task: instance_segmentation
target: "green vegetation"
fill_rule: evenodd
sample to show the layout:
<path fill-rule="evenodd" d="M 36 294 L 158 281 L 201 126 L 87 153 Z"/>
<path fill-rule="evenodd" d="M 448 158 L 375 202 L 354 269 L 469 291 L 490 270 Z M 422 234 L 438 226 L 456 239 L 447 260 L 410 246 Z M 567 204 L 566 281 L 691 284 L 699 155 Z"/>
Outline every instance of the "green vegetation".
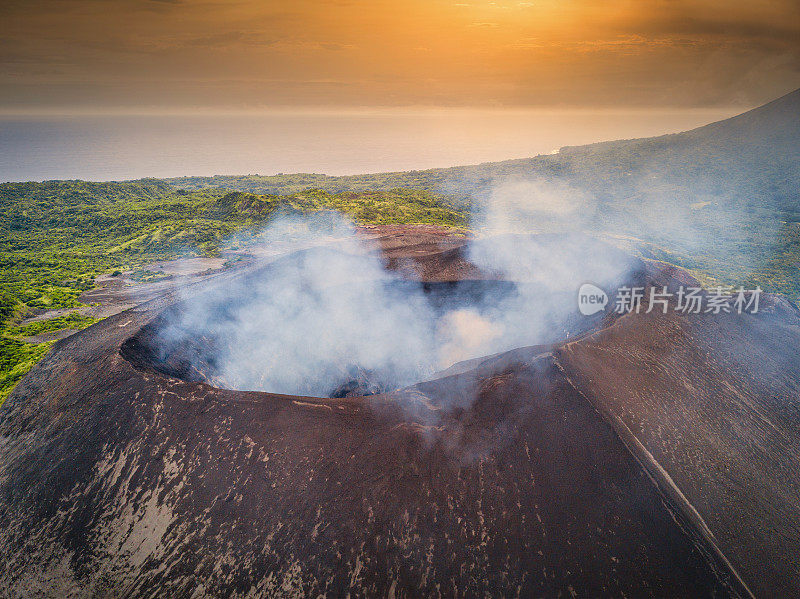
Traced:
<path fill-rule="evenodd" d="M 36 321 L 24 326 L 8 326 L 19 317 L 19 313 L 13 318 L 8 319 L 0 331 L 0 379 L 0 407 L 17 382 L 47 353 L 55 341 L 46 341 L 42 343 L 27 343 L 24 338 L 57 331 L 68 328 L 79 330 L 94 324 L 98 319 L 82 315 L 77 312 L 72 312 L 66 315 L 47 320 Z"/>
<path fill-rule="evenodd" d="M 12 183 L 0 185 L 0 327 L 2 348 L 0 404 L 16 382 L 40 358 L 48 345 L 25 344 L 22 338 L 67 328 L 83 328 L 95 321 L 76 313 L 19 327 L 18 323 L 27 312 L 80 307 L 79 296 L 93 285 L 98 274 L 131 270 L 133 281 L 152 281 L 168 275 L 145 268 L 148 263 L 185 255 L 216 256 L 235 232 L 257 228 L 277 212 L 298 214 L 337 209 L 363 224 L 434 224 L 460 228 L 467 226 L 466 214 L 453 199 L 423 190 L 398 189 L 381 191 L 332 193 L 318 189 L 308 189 L 289 195 L 264 195 L 218 188 L 189 191 L 157 180 L 114 183 L 93 183 L 77 181 L 54 181 L 42 183 Z"/>
<path fill-rule="evenodd" d="M 11 293 L 4 289 L 0 289 L 0 330 L 9 322 L 19 317 L 26 307 Z"/>
<path fill-rule="evenodd" d="M 189 192 L 156 180 L 121 183 L 90 183 L 74 181 L 0 184 L 0 285 L 4 294 L 0 299 L 0 310 L 13 310 L 18 302 L 32 309 L 75 308 L 79 294 L 93 286 L 94 277 L 103 272 L 133 268 L 153 260 L 185 254 L 217 255 L 222 243 L 238 230 L 258 225 L 278 210 L 300 212 L 334 209 L 348 214 L 361 223 L 427 223 L 458 227 L 466 227 L 466 215 L 446 198 L 423 190 L 398 190 L 360 193 L 346 192 L 335 194 L 312 189 L 289 196 L 261 195 L 218 189 Z"/>
<path fill-rule="evenodd" d="M 31 337 L 64 329 L 74 329 L 79 330 L 85 328 L 98 321 L 98 319 L 83 315 L 77 312 L 72 312 L 67 315 L 58 317 L 52 319 L 36 321 L 24 326 L 12 327 L 6 330 L 6 334 L 13 337 Z"/>
<path fill-rule="evenodd" d="M 49 350 L 53 342 L 38 344 L 25 343 L 5 336 L 0 336 L 0 407 L 15 386 L 24 376 Z"/>

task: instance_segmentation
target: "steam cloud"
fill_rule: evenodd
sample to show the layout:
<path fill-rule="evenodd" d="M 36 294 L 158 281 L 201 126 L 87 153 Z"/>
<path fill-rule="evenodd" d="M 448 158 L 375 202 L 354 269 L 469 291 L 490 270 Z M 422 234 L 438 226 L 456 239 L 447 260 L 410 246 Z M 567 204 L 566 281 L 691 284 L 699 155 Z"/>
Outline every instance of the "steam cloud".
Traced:
<path fill-rule="evenodd" d="M 530 217 L 573 218 L 575 202 L 573 190 L 539 181 L 529 185 L 501 189 L 488 201 L 473 225 L 482 233 L 470 246 L 468 258 L 496 281 L 444 287 L 436 294 L 385 269 L 378 253 L 360 241 L 352 224 L 340 215 L 284 216 L 273 221 L 261 235 L 261 242 L 304 249 L 274 260 L 261 278 L 248 277 L 194 297 L 186 291 L 182 310 L 159 334 L 165 352 L 191 339 L 207 348 L 210 355 L 195 367 L 211 382 L 229 388 L 315 396 L 374 393 L 401 387 L 427 378 L 457 362 L 518 347 L 556 341 L 588 324 L 577 312 L 576 289 L 587 280 L 607 286 L 626 278 L 632 265 L 622 253 L 587 250 L 587 238 L 580 236 L 533 236 L 514 232 L 519 221 Z"/>

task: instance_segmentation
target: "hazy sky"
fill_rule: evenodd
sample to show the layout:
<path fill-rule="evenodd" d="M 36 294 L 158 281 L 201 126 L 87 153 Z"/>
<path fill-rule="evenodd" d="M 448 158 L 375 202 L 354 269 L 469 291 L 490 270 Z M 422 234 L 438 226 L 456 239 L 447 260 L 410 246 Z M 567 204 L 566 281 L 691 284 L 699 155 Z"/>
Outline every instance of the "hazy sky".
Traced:
<path fill-rule="evenodd" d="M 0 110 L 58 109 L 114 109 L 259 108 L 277 106 L 581 106 L 585 107 L 755 105 L 800 87 L 800 0 L 531 0 L 527 1 L 415 0 L 296 0 L 288 2 L 240 0 L 0 0 Z"/>

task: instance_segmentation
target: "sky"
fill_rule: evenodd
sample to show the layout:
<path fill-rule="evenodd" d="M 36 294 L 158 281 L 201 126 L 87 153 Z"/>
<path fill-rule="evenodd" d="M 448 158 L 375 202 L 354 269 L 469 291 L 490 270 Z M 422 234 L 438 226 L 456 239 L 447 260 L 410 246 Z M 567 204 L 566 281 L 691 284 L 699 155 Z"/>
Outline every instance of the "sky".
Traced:
<path fill-rule="evenodd" d="M 283 107 L 435 106 L 440 107 L 667 107 L 754 106 L 800 87 L 800 3 L 796 0 L 531 0 L 527 1 L 415 0 L 294 0 L 289 2 L 240 0 L 0 0 L 0 111 L 244 110 Z"/>

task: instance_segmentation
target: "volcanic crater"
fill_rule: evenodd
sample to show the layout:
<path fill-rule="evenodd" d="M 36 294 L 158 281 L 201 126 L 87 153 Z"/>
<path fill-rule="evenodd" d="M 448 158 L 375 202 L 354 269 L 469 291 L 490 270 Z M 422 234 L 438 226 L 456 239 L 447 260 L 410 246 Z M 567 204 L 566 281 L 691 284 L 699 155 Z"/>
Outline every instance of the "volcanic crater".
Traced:
<path fill-rule="evenodd" d="M 123 596 L 149 597 L 430 596 L 544 596 L 733 597 L 797 595 L 800 535 L 791 524 L 798 502 L 795 479 L 800 429 L 795 391 L 800 383 L 797 360 L 776 361 L 800 341 L 800 315 L 781 298 L 767 297 L 757 315 L 601 314 L 586 318 L 576 314 L 574 297 L 567 299 L 572 315 L 529 346 L 516 343 L 405 382 L 347 370 L 351 363 L 367 372 L 370 366 L 357 360 L 334 364 L 345 376 L 325 377 L 325 392 L 316 397 L 241 389 L 220 377 L 219 348 L 229 341 L 222 326 L 238 306 L 216 302 L 236 288 L 264 298 L 257 287 L 281 264 L 275 261 L 209 277 L 200 284 L 111 317 L 62 341 L 16 388 L 0 414 L 0 595 L 35 596 L 46 586 L 64 597 Z M 468 240 L 422 227 L 372 231 L 381 259 L 398 277 L 349 281 L 331 289 L 351 300 L 379 285 L 389 297 L 414 298 L 438 317 L 466 308 L 505 306 L 537 283 L 520 277 L 503 277 L 470 261 Z M 681 268 L 631 259 L 627 282 L 647 287 L 696 282 Z M 578 261 L 596 267 L 598 256 L 616 251 L 590 239 Z M 188 326 L 197 302 L 216 316 L 201 327 Z M 753 374 L 750 362 L 784 373 L 766 384 Z M 314 254 L 300 252 L 282 259 L 286 265 Z M 326 252 L 323 264 L 336 264 L 335 253 Z M 236 294 L 243 308 L 249 295 Z"/>
<path fill-rule="evenodd" d="M 380 394 L 423 381 L 461 361 L 520 347 L 560 341 L 592 330 L 605 315 L 587 318 L 574 311 L 575 296 L 571 287 L 553 287 L 540 281 L 509 279 L 507 272 L 482 270 L 468 260 L 466 243 L 453 247 L 380 247 L 380 269 L 331 248 L 305 250 L 271 263 L 253 268 L 220 285 L 192 292 L 170 306 L 123 344 L 120 353 L 137 367 L 191 382 L 204 382 L 220 388 L 336 398 Z M 590 265 L 589 255 L 615 256 L 617 282 L 641 279 L 642 265 L 607 246 L 588 239 L 580 239 L 583 264 Z M 318 264 L 337 263 L 343 271 L 364 276 L 351 281 L 327 280 L 314 271 Z M 440 275 L 455 264 L 471 276 L 457 279 L 428 278 L 432 269 Z M 537 250 L 551 252 L 564 241 L 543 236 L 535 241 Z M 305 372 L 305 376 L 284 382 L 283 372 Z M 588 265 L 583 276 L 598 272 Z M 370 348 L 365 352 L 354 351 L 358 347 Z M 324 350 L 313 346 L 326 343 Z"/>
<path fill-rule="evenodd" d="M 220 364 L 219 356 L 231 342 L 229 327 L 239 326 L 236 314 L 253 296 L 231 298 L 226 295 L 214 294 L 207 306 L 210 317 L 199 322 L 186 318 L 189 300 L 183 300 L 165 310 L 122 345 L 120 354 L 138 368 L 146 369 L 191 382 L 204 382 L 218 387 L 245 390 L 226 378 Z M 468 311 L 471 316 L 480 319 L 511 301 L 518 302 L 524 296 L 538 296 L 542 301 L 566 303 L 575 299 L 571 296 L 549 297 L 546 289 L 536 285 L 496 279 L 422 282 L 416 281 L 393 281 L 389 283 L 360 283 L 349 290 L 361 294 L 374 294 L 376 285 L 382 286 L 380 296 L 423 298 L 439 334 L 447 334 L 447 322 L 452 315 Z M 309 381 L 305 388 L 331 389 L 325 396 L 333 398 L 370 395 L 387 392 L 420 381 L 440 369 L 441 364 L 418 362 L 411 372 L 397 372 L 388 367 L 372 369 L 344 360 L 339 363 L 340 353 L 326 357 L 317 372 L 319 380 Z M 550 342 L 590 330 L 596 321 L 575 318 L 568 322 L 562 322 L 550 332 Z M 250 288 L 247 278 L 269 276 L 268 269 L 248 274 L 240 284 Z M 263 329 L 260 333 L 268 337 L 273 331 Z M 303 389 L 294 389 L 295 394 L 303 394 Z"/>

